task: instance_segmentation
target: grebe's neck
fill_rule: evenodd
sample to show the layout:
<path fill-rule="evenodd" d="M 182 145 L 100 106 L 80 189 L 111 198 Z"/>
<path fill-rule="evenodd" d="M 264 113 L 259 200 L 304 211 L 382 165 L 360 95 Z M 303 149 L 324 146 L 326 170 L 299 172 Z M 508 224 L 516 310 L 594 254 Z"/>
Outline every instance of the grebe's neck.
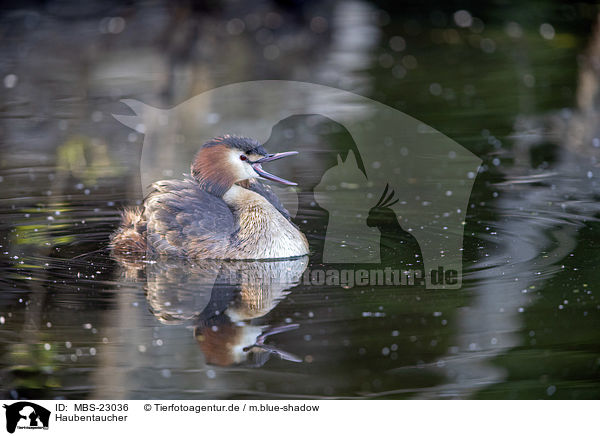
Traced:
<path fill-rule="evenodd" d="M 235 258 L 286 258 L 308 255 L 308 244 L 304 235 L 265 198 L 258 193 L 234 184 L 222 197 L 225 203 L 231 208 L 240 228 L 235 235 L 233 254 Z"/>
<path fill-rule="evenodd" d="M 244 202 L 252 198 L 251 194 L 255 194 L 254 192 L 244 188 L 234 183 L 222 196 L 223 201 L 234 210 L 243 207 Z"/>

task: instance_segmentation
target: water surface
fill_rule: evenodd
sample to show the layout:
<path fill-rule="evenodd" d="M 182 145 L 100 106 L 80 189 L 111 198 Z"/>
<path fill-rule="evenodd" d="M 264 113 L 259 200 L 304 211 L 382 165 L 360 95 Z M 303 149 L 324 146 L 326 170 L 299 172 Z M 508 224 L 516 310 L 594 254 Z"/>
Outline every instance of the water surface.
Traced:
<path fill-rule="evenodd" d="M 598 300 L 598 207 L 597 128 L 593 122 L 580 141 L 568 133 L 588 119 L 576 99 L 578 82 L 576 57 L 584 50 L 594 17 L 592 6 L 569 9 L 549 2 L 538 19 L 518 11 L 538 10 L 527 4 L 470 11 L 477 19 L 470 28 L 459 28 L 442 4 L 425 14 L 380 9 L 375 3 L 351 2 L 329 5 L 318 12 L 330 25 L 324 34 L 290 18 L 295 11 L 279 11 L 285 26 L 274 28 L 261 11 L 175 11 L 160 5 L 126 9 L 117 6 L 84 11 L 54 6 L 4 12 L 0 73 L 3 78 L 0 130 L 0 395 L 7 398 L 188 398 L 598 398 L 600 391 L 600 304 Z M 140 202 L 139 161 L 143 135 L 116 122 L 111 113 L 128 114 L 120 98 L 133 98 L 167 108 L 212 87 L 243 80 L 274 78 L 315 82 L 352 91 L 384 102 L 429 124 L 484 159 L 471 196 L 464 227 L 463 286 L 458 290 L 428 290 L 421 286 L 331 286 L 304 282 L 302 272 L 325 268 L 320 260 L 328 214 L 314 200 L 313 191 L 325 170 L 335 164 L 336 153 L 352 146 L 346 132 L 330 120 L 307 116 L 282 121 L 272 138 L 283 151 L 301 143 L 303 153 L 284 176 L 300 183 L 296 222 L 309 238 L 312 256 L 302 260 L 244 265 L 198 262 L 130 262 L 110 256 L 108 237 L 118 224 L 122 208 Z M 554 23 L 555 35 L 549 39 L 540 34 L 540 20 Z M 162 30 L 155 39 L 141 38 L 137 29 L 149 26 Z M 164 147 L 156 161 L 181 159 Z M 241 34 L 235 26 L 238 14 L 247 21 Z M 184 38 L 174 38 L 172 28 L 183 29 Z M 246 280 L 231 279 L 244 270 Z"/>

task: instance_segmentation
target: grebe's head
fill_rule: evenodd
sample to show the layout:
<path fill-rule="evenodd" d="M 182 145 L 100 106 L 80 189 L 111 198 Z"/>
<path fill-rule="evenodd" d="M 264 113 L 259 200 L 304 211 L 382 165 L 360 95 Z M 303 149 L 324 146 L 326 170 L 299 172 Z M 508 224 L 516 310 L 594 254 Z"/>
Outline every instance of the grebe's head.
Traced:
<path fill-rule="evenodd" d="M 221 197 L 234 183 L 253 178 L 261 178 L 278 182 L 287 185 L 295 185 L 297 184 L 269 173 L 262 168 L 262 164 L 298 153 L 294 151 L 272 154 L 267 153 L 265 149 L 254 139 L 229 135 L 225 135 L 211 140 L 204 144 L 196 155 L 191 166 L 191 174 L 207 191 Z"/>

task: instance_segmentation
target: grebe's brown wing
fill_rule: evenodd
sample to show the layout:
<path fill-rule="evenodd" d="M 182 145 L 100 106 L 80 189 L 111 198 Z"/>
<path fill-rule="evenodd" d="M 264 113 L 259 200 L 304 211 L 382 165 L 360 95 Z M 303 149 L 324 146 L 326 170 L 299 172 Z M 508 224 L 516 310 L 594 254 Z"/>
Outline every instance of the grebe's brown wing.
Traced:
<path fill-rule="evenodd" d="M 158 254 L 211 258 L 219 257 L 229 244 L 229 238 L 236 230 L 234 218 L 232 212 L 223 200 L 201 189 L 196 181 L 189 179 L 183 180 L 167 180 L 154 183 L 151 191 L 146 198 L 144 214 L 147 222 L 147 235 L 148 245 L 154 249 Z"/>
<path fill-rule="evenodd" d="M 239 184 L 257 193 L 262 196 L 274 206 L 286 219 L 291 220 L 290 214 L 279 199 L 270 186 L 257 179 L 249 179 Z"/>

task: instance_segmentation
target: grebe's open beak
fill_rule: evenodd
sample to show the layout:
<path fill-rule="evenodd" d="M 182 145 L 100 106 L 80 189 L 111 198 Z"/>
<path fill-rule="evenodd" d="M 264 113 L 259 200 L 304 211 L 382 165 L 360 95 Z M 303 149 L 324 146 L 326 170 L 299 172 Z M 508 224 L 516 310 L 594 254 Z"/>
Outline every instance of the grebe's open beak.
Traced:
<path fill-rule="evenodd" d="M 296 151 L 290 151 L 288 152 L 283 152 L 274 154 L 270 154 L 262 158 L 250 163 L 253 168 L 258 175 L 266 179 L 278 182 L 286 185 L 295 186 L 298 184 L 287 180 L 271 174 L 263 169 L 261 164 L 283 158 L 289 156 L 294 155 L 299 153 Z"/>

